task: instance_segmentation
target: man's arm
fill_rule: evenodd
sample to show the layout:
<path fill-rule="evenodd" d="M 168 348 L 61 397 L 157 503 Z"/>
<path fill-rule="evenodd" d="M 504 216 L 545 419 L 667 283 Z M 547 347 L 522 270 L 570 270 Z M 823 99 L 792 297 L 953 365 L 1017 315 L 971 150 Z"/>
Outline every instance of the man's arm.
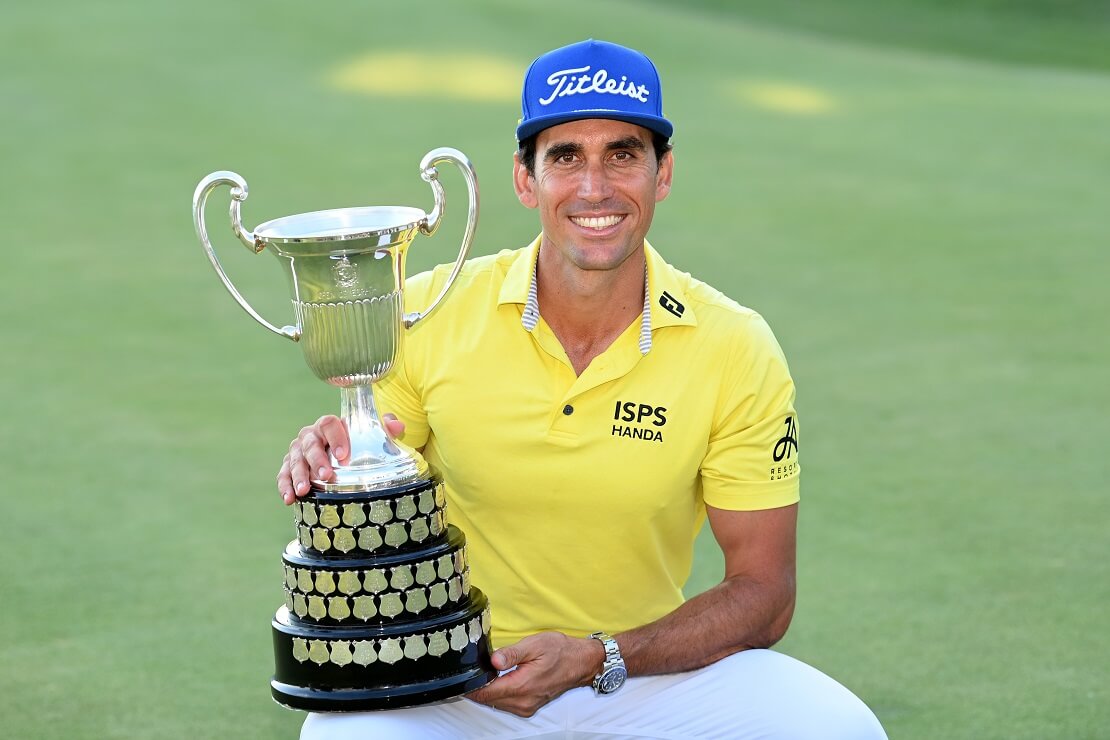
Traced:
<path fill-rule="evenodd" d="M 725 555 L 725 577 L 721 584 L 693 598 L 655 622 L 615 635 L 630 676 L 686 671 L 699 668 L 742 650 L 773 645 L 783 636 L 792 618 L 795 600 L 795 581 L 797 504 L 773 509 L 743 512 L 706 507 L 711 528 Z M 534 635 L 494 652 L 494 666 L 502 671 L 517 668 L 470 695 L 473 700 L 523 716 L 530 716 L 542 706 L 570 688 L 589 685 L 604 661 L 604 649 L 598 640 L 573 638 L 560 633 L 550 632 Z"/>
<path fill-rule="evenodd" d="M 725 555 L 725 578 L 717 586 L 691 599 L 674 611 L 650 624 L 616 635 L 629 675 L 639 675 L 677 672 L 700 668 L 741 650 L 769 647 L 782 638 L 792 618 L 795 601 L 795 567 L 797 504 L 785 507 L 751 512 L 731 511 L 707 507 L 708 518 L 715 537 Z"/>

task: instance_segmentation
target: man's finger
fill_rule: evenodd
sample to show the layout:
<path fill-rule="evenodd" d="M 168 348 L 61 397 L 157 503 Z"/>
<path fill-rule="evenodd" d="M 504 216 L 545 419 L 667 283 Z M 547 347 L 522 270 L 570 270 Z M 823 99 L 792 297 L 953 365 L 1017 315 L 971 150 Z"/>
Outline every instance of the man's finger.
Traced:
<path fill-rule="evenodd" d="M 339 418 L 333 415 L 328 415 L 320 418 L 314 426 L 320 436 L 337 461 L 342 462 L 346 460 L 349 454 L 349 435 L 345 425 Z"/>
<path fill-rule="evenodd" d="M 295 495 L 300 496 L 306 495 L 310 489 L 310 479 L 311 474 L 307 464 L 304 460 L 302 451 L 299 445 L 292 445 L 288 454 L 289 464 L 289 471 Z"/>
<path fill-rule="evenodd" d="M 310 470 L 312 475 L 318 476 L 322 480 L 330 480 L 333 473 L 330 459 L 322 441 L 315 432 L 302 439 L 302 449 L 306 465 Z"/>
<path fill-rule="evenodd" d="M 405 424 L 401 421 L 392 413 L 383 414 L 383 420 L 386 428 L 391 437 L 396 438 L 402 436 L 405 430 Z"/>
<path fill-rule="evenodd" d="M 292 479 L 289 472 L 289 457 L 287 454 L 283 459 L 283 463 L 277 475 L 277 487 L 285 504 L 290 505 L 295 501 L 296 497 L 294 490 Z"/>

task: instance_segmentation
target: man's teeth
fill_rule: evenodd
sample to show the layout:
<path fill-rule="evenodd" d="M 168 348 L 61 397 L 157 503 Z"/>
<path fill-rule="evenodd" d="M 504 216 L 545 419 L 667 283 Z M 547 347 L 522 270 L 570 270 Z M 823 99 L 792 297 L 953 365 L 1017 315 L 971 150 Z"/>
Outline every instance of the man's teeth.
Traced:
<path fill-rule="evenodd" d="M 571 219 L 575 224 L 586 228 L 597 229 L 603 229 L 615 225 L 623 220 L 623 216 L 617 215 L 609 215 L 611 216 L 593 217 L 575 217 Z"/>

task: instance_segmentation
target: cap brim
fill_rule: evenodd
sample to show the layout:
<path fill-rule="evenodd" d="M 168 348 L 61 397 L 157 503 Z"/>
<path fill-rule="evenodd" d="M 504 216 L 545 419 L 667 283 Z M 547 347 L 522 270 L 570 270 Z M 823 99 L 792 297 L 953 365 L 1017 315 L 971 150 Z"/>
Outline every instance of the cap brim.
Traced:
<path fill-rule="evenodd" d="M 673 126 L 669 120 L 661 117 L 640 115 L 621 111 L 599 110 L 578 111 L 535 117 L 519 125 L 516 132 L 516 137 L 518 142 L 522 141 L 545 129 L 561 124 L 577 120 L 592 119 L 602 119 L 623 121 L 644 127 L 669 139 L 673 133 Z"/>

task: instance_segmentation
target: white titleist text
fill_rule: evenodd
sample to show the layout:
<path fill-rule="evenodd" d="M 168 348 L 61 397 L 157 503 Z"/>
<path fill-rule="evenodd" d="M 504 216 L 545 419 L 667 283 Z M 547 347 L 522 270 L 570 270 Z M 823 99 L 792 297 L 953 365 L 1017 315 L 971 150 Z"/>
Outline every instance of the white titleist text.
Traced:
<path fill-rule="evenodd" d="M 621 75 L 619 83 L 615 78 L 611 78 L 606 69 L 600 69 L 590 75 L 591 66 L 555 71 L 547 78 L 547 82 L 553 89 L 549 97 L 539 100 L 540 104 L 546 106 L 557 98 L 583 93 L 593 92 L 627 96 L 647 103 L 649 92 L 647 87 L 628 80 L 626 76 Z"/>

